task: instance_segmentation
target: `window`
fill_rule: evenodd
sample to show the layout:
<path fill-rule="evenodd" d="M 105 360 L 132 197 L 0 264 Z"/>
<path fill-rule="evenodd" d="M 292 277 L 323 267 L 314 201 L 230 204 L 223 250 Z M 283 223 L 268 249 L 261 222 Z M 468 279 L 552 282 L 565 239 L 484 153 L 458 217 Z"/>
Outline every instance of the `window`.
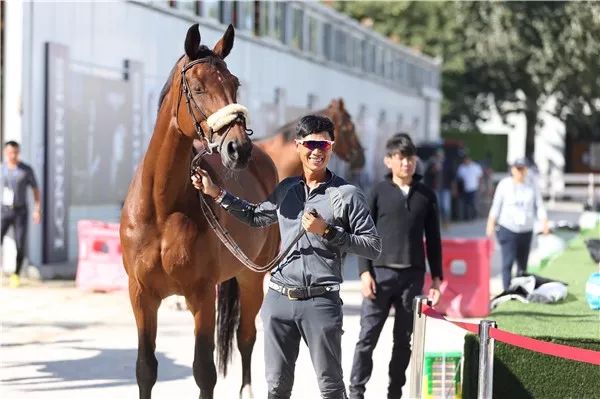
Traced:
<path fill-rule="evenodd" d="M 301 9 L 293 7 L 292 9 L 291 28 L 291 32 L 290 39 L 288 44 L 292 47 L 301 50 L 303 47 L 303 39 L 304 27 L 303 23 L 304 15 L 304 11 Z"/>
<path fill-rule="evenodd" d="M 243 30 L 249 31 L 253 31 L 254 25 L 254 2 L 250 1 L 237 1 L 235 2 L 237 14 L 235 19 L 236 23 L 236 28 Z"/>
<path fill-rule="evenodd" d="M 392 80 L 393 78 L 393 63 L 391 51 L 387 48 L 384 53 L 384 77 L 387 79 Z"/>
<path fill-rule="evenodd" d="M 172 7 L 188 12 L 192 14 L 199 15 L 199 11 L 200 5 L 198 1 L 169 1 L 169 6 Z"/>
<path fill-rule="evenodd" d="M 377 46 L 375 52 L 375 73 L 379 76 L 384 76 L 384 57 L 383 50 L 381 47 Z"/>
<path fill-rule="evenodd" d="M 406 64 L 402 59 L 401 57 L 397 57 L 395 62 L 394 71 L 394 80 L 401 83 L 405 83 L 406 77 L 406 71 L 405 73 Z"/>
<path fill-rule="evenodd" d="M 363 67 L 363 52 L 362 39 L 356 36 L 355 41 L 355 64 L 354 64 L 356 69 L 361 70 Z"/>
<path fill-rule="evenodd" d="M 344 31 L 337 29 L 335 32 L 334 49 L 335 57 L 334 59 L 337 63 L 344 64 L 346 63 L 346 41 L 347 37 Z"/>
<path fill-rule="evenodd" d="M 220 22 L 226 25 L 230 24 L 237 25 L 237 14 L 235 9 L 236 7 L 236 2 L 230 2 L 221 2 L 220 7 L 220 19 L 219 17 Z"/>
<path fill-rule="evenodd" d="M 210 18 L 216 20 L 220 20 L 221 13 L 220 10 L 220 2 L 216 0 L 203 0 L 200 4 L 201 15 L 206 18 Z"/>
<path fill-rule="evenodd" d="M 368 72 L 373 74 L 376 73 L 376 48 L 374 44 L 369 42 L 368 47 L 368 55 L 369 65 Z"/>
<path fill-rule="evenodd" d="M 260 36 L 270 36 L 272 17 L 271 19 L 272 2 L 262 1 L 259 4 L 257 11 L 258 16 L 257 19 L 258 24 L 257 29 L 255 33 Z"/>
<path fill-rule="evenodd" d="M 324 23 L 323 26 L 323 46 L 322 48 L 324 57 L 328 60 L 332 60 L 333 58 L 332 45 L 332 38 L 333 34 L 332 31 L 332 27 L 330 23 Z"/>
<path fill-rule="evenodd" d="M 287 8 L 287 3 L 281 2 L 276 2 L 275 5 L 275 13 L 274 24 L 273 37 L 285 44 L 286 34 L 286 30 Z"/>
<path fill-rule="evenodd" d="M 308 31 L 307 38 L 308 42 L 306 48 L 309 52 L 315 55 L 319 55 L 319 47 L 320 27 L 320 21 L 312 16 L 308 18 Z"/>

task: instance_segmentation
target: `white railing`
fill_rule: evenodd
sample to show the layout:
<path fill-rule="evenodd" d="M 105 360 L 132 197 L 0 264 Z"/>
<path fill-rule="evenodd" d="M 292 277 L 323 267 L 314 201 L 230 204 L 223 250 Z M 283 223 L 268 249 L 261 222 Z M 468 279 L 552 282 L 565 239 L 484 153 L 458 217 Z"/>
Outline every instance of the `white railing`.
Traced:
<path fill-rule="evenodd" d="M 569 173 L 558 176 L 547 177 L 545 176 L 540 176 L 539 183 L 541 191 L 543 196 L 548 198 L 552 201 L 560 199 L 584 200 L 589 205 L 593 205 L 600 200 L 600 174 L 588 173 Z M 507 173 L 493 173 L 493 180 L 495 184 L 508 175 Z"/>

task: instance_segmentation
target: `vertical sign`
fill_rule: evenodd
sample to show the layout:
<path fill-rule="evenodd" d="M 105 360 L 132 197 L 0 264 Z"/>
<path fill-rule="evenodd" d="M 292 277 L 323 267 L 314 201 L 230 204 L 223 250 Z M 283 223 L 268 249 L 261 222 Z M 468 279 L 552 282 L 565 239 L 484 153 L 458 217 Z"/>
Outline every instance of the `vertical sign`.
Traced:
<path fill-rule="evenodd" d="M 43 263 L 63 262 L 68 260 L 68 218 L 70 190 L 69 181 L 68 143 L 69 139 L 66 130 L 66 98 L 68 75 L 68 47 L 48 42 L 46 46 L 46 100 L 45 131 L 46 151 L 45 155 L 44 228 Z"/>
<path fill-rule="evenodd" d="M 131 93 L 131 116 L 132 164 L 132 176 L 135 175 L 138 165 L 142 158 L 144 151 L 144 145 L 142 101 L 144 96 L 143 79 L 143 63 L 136 61 L 126 60 L 126 64 L 128 68 L 128 78 L 130 83 Z"/>

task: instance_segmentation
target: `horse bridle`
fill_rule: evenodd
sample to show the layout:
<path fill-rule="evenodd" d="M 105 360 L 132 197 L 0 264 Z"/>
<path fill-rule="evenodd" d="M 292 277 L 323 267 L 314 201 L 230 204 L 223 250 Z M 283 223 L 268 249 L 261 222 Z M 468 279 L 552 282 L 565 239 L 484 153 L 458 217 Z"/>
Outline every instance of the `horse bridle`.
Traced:
<path fill-rule="evenodd" d="M 185 94 L 186 106 L 189 114 L 193 120 L 195 132 L 199 140 L 205 144 L 204 149 L 201 155 L 213 153 L 213 149 L 217 148 L 217 152 L 221 152 L 225 139 L 232 127 L 237 123 L 243 124 L 245 132 L 249 136 L 253 135 L 253 130 L 246 128 L 246 120 L 244 114 L 238 113 L 236 118 L 227 125 L 227 130 L 221 136 L 220 143 L 215 143 L 213 139 L 215 133 L 209 125 L 207 135 L 201 125 L 202 121 L 206 122 L 209 118 L 194 98 L 186 76 L 186 72 L 195 66 L 202 63 L 206 63 L 210 61 L 210 57 L 204 57 L 184 64 L 181 70 L 181 87 L 177 104 L 176 113 L 176 122 L 178 130 L 183 134 L 179 126 L 179 108 L 183 94 Z M 193 111 L 192 106 L 200 115 L 202 119 L 200 122 L 196 116 L 196 113 Z"/>
<path fill-rule="evenodd" d="M 215 133 L 207 121 L 208 117 L 193 97 L 185 73 L 194 66 L 198 64 L 208 62 L 208 58 L 202 58 L 190 62 L 182 67 L 181 74 L 181 89 L 177 105 L 176 114 L 176 122 L 178 126 L 178 130 L 183 134 L 179 126 L 179 109 L 182 96 L 185 93 L 186 101 L 186 105 L 189 113 L 194 122 L 194 129 L 199 139 L 205 143 L 204 148 L 195 155 L 191 163 L 191 173 L 193 174 L 195 170 L 199 166 L 202 156 L 206 154 L 212 154 L 214 148 L 218 148 L 218 152 L 220 152 L 225 138 L 231 129 L 231 127 L 237 123 L 243 123 L 245 131 L 248 136 L 252 135 L 252 130 L 246 127 L 246 119 L 243 113 L 239 113 L 227 126 L 227 131 L 223 133 L 219 143 L 213 142 L 213 137 Z M 266 272 L 276 266 L 289 252 L 305 232 L 301 231 L 285 251 L 281 252 L 266 265 L 257 265 L 247 256 L 235 241 L 231 235 L 219 222 L 215 213 L 211 207 L 207 202 L 205 197 L 200 191 L 199 195 L 202 211 L 210 227 L 220 240 L 241 263 L 251 270 L 257 272 Z M 200 115 L 208 126 L 208 134 L 205 133 L 200 121 L 198 119 L 192 109 L 192 105 Z"/>

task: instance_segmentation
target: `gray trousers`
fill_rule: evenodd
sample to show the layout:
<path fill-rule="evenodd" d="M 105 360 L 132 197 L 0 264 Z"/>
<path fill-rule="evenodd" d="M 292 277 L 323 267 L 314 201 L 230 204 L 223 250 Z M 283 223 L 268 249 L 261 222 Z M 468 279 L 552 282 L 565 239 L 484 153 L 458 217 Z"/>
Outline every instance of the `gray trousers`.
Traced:
<path fill-rule="evenodd" d="M 328 293 L 324 295 L 304 300 L 291 300 L 276 291 L 269 289 L 262 306 L 261 314 L 264 330 L 265 369 L 269 399 L 286 399 L 290 398 L 294 381 L 294 371 L 299 349 L 300 339 L 304 340 L 308 347 L 322 397 L 328 399 L 345 399 L 346 395 L 341 364 L 341 343 L 343 315 L 341 299 L 338 292 Z"/>

